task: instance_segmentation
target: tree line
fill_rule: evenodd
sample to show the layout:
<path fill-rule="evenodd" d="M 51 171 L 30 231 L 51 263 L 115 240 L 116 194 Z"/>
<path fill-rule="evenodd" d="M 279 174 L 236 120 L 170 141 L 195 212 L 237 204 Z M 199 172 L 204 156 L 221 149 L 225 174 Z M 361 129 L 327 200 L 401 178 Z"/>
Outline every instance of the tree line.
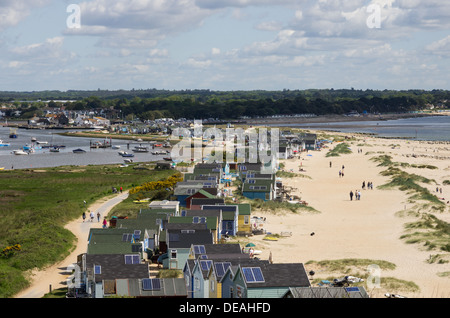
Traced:
<path fill-rule="evenodd" d="M 33 98 L 42 100 L 49 99 L 49 106 L 58 106 L 57 100 L 69 99 L 72 101 L 63 103 L 66 109 L 75 110 L 109 109 L 114 111 L 118 117 L 132 116 L 144 120 L 167 117 L 176 118 L 199 119 L 213 118 L 228 119 L 237 119 L 243 117 L 272 116 L 277 115 L 308 114 L 320 115 L 331 114 L 346 114 L 352 112 L 365 113 L 400 113 L 425 109 L 430 104 L 446 108 L 450 107 L 450 91 L 444 90 L 410 90 L 400 91 L 388 90 L 322 89 L 266 91 L 262 90 L 245 91 L 182 90 L 178 91 L 147 89 L 149 90 L 109 91 L 72 91 L 64 92 L 52 91 L 20 93 L 0 92 L 0 101 L 13 98 L 22 100 L 20 105 Z M 37 104 L 29 104 L 29 107 L 36 107 Z"/>

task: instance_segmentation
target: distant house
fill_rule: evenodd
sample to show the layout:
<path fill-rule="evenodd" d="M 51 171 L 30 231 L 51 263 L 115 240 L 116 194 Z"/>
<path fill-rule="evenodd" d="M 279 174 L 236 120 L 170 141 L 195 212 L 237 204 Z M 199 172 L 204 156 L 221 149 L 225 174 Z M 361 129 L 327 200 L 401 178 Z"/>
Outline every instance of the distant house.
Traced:
<path fill-rule="evenodd" d="M 247 203 L 243 203 L 245 204 L 227 204 L 230 205 L 236 205 L 238 208 L 238 224 L 237 228 L 236 235 L 248 235 L 252 234 L 252 225 L 250 221 L 251 215 L 251 205 Z"/>
<path fill-rule="evenodd" d="M 205 186 L 204 182 L 201 180 L 198 180 L 194 181 L 188 181 L 178 182 L 175 186 L 174 191 L 174 195 L 176 198 L 176 200 L 180 202 L 180 206 L 185 207 L 187 203 L 186 204 L 186 199 L 196 193 L 201 189 L 204 189 L 208 187 L 212 189 L 217 189 L 217 186 L 213 186 L 207 185 Z"/>
<path fill-rule="evenodd" d="M 234 257 L 220 258 L 220 255 L 218 258 L 212 257 L 213 263 L 214 261 L 214 266 L 211 266 L 206 276 L 205 280 L 207 280 L 209 284 L 209 293 L 208 298 L 224 298 L 223 294 L 230 292 L 229 286 L 222 284 L 222 279 L 227 271 L 229 270 L 233 272 L 233 267 L 235 270 L 239 266 L 259 266 L 263 263 L 267 263 L 270 261 L 264 260 L 262 261 L 257 259 L 249 258 L 247 253 L 247 257 Z"/>
<path fill-rule="evenodd" d="M 314 134 L 303 133 L 298 135 L 298 138 L 293 141 L 293 143 L 298 144 L 301 150 L 315 150 L 317 147 L 317 136 L 318 135 Z"/>
<path fill-rule="evenodd" d="M 206 191 L 202 188 L 203 189 L 200 189 L 195 193 L 189 196 L 185 199 L 187 209 L 191 209 L 191 203 L 192 199 L 196 198 L 197 199 L 212 199 L 217 198 L 216 195 L 214 195 Z"/>
<path fill-rule="evenodd" d="M 181 224 L 186 225 L 195 224 L 204 225 L 200 228 L 210 230 L 213 236 L 213 243 L 218 243 L 218 227 L 219 229 L 218 217 L 214 216 L 175 216 L 169 218 L 168 224 L 167 228 L 171 228 L 169 226 L 173 224 Z M 190 230 L 190 227 L 180 227 L 180 229 L 186 230 Z"/>
<path fill-rule="evenodd" d="M 179 209 L 180 203 L 179 201 L 175 201 L 164 200 L 160 201 L 153 201 L 147 206 L 151 209 L 161 209 L 159 208 L 166 209 L 175 209 L 177 216 L 179 213 Z"/>
<path fill-rule="evenodd" d="M 106 296 L 116 295 L 117 286 L 116 284 L 118 279 L 145 278 L 149 278 L 149 268 L 148 263 L 142 262 L 141 258 L 139 254 L 85 254 L 78 255 L 77 265 L 80 270 L 82 279 L 81 284 L 82 288 L 77 292 L 85 294 L 89 297 L 96 298 L 103 298 Z"/>
<path fill-rule="evenodd" d="M 208 227 L 208 222 L 211 222 L 210 218 L 214 220 L 218 223 L 216 224 L 213 234 L 214 236 L 214 240 L 216 243 L 220 241 L 222 234 L 223 219 L 222 214 L 222 210 L 218 209 L 210 210 L 201 210 L 197 209 L 193 210 L 181 210 L 181 216 L 195 218 L 197 219 L 192 219 L 199 223 L 206 222 L 208 228 L 212 228 L 211 224 Z M 206 221 L 201 221 L 204 219 Z"/>
<path fill-rule="evenodd" d="M 216 282 L 209 281 L 209 271 L 211 266 L 218 268 L 224 263 L 228 263 L 230 259 L 237 260 L 250 260 L 248 254 L 243 254 L 239 244 L 207 244 L 205 245 L 194 245 L 191 247 L 190 256 L 183 269 L 183 273 L 188 291 L 189 298 L 206 298 L 210 297 L 210 294 L 213 290 L 216 294 L 218 290 Z M 221 295 L 215 295 L 214 298 L 221 298 Z M 225 272 L 218 269 L 220 273 Z"/>
<path fill-rule="evenodd" d="M 238 221 L 239 217 L 238 206 L 234 205 L 202 205 L 201 210 L 215 210 L 220 209 L 222 213 L 222 217 L 221 236 L 226 235 L 235 236 L 238 230 Z"/>
<path fill-rule="evenodd" d="M 238 265 L 235 269 L 229 268 L 221 280 L 223 287 L 223 298 L 281 298 L 288 292 L 289 288 L 306 287 L 310 287 L 310 282 L 308 276 L 302 263 L 291 263 L 273 264 L 261 262 L 258 264 L 254 264 L 250 266 L 244 264 Z"/>
<path fill-rule="evenodd" d="M 215 197 L 213 198 L 192 198 L 190 201 L 190 208 L 193 209 L 202 209 L 200 208 L 204 205 L 223 205 L 225 204 L 225 200 L 223 198 L 219 198 Z"/>
<path fill-rule="evenodd" d="M 166 230 L 167 258 L 163 260 L 163 268 L 170 269 L 183 269 L 185 263 L 188 258 L 191 245 L 196 245 L 213 244 L 214 240 L 211 231 L 206 229 L 202 230 L 185 230 L 181 229 L 179 230 Z"/>
<path fill-rule="evenodd" d="M 246 182 L 242 184 L 242 195 L 247 198 L 252 199 L 260 199 L 264 201 L 268 201 L 276 198 L 276 191 L 274 182 L 271 180 L 258 180 L 254 179 L 254 182 Z"/>

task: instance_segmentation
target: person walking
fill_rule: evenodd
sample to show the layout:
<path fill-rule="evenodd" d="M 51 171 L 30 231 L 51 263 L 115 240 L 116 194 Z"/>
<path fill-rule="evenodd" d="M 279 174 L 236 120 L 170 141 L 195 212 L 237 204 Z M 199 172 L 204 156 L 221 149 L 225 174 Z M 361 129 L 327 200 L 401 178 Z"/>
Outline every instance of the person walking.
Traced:
<path fill-rule="evenodd" d="M 82 218 L 83 218 L 83 222 L 85 222 L 86 217 L 86 213 L 84 212 L 83 211 Z"/>
<path fill-rule="evenodd" d="M 361 191 L 358 191 L 358 200 L 360 200 L 361 196 Z"/>
<path fill-rule="evenodd" d="M 350 191 L 350 199 L 352 202 L 353 196 L 354 195 L 352 191 Z"/>
<path fill-rule="evenodd" d="M 93 222 L 94 216 L 94 215 L 93 211 L 90 211 L 90 216 L 91 222 Z"/>
<path fill-rule="evenodd" d="M 106 217 L 104 217 L 103 224 L 103 228 L 106 228 L 107 226 L 107 222 Z"/>
<path fill-rule="evenodd" d="M 120 193 L 122 193 L 123 189 L 124 188 L 120 187 Z"/>
<path fill-rule="evenodd" d="M 97 212 L 97 217 L 99 223 L 100 221 L 100 214 L 101 213 Z"/>

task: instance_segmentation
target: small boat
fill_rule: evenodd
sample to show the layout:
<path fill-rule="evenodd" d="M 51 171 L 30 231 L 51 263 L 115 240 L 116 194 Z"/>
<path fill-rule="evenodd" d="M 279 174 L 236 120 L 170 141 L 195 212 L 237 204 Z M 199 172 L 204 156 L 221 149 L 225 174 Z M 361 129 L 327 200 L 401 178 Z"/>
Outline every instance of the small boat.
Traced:
<path fill-rule="evenodd" d="M 86 151 L 80 148 L 76 149 L 75 150 L 74 148 L 73 153 L 86 153 Z"/>
<path fill-rule="evenodd" d="M 10 128 L 10 131 L 9 138 L 18 138 L 17 132 L 16 134 L 17 129 Z"/>
<path fill-rule="evenodd" d="M 124 159 L 124 162 L 127 163 L 131 163 L 134 161 L 131 159 Z"/>
<path fill-rule="evenodd" d="M 172 161 L 172 158 L 170 157 L 164 157 L 163 160 L 168 161 Z"/>
<path fill-rule="evenodd" d="M 20 150 L 15 150 L 14 149 L 13 154 L 18 155 L 28 155 L 29 153 L 19 149 Z"/>
<path fill-rule="evenodd" d="M 36 141 L 37 144 L 48 144 L 48 141 Z"/>
<path fill-rule="evenodd" d="M 122 157 L 134 157 L 134 154 L 128 153 L 126 153 L 126 152 L 122 154 Z"/>
<path fill-rule="evenodd" d="M 52 147 L 54 148 L 50 148 L 49 151 L 52 152 L 60 152 L 60 148 L 56 147 Z"/>
<path fill-rule="evenodd" d="M 0 147 L 5 147 L 10 146 L 10 143 L 6 143 L 2 140 L 0 140 Z"/>
<path fill-rule="evenodd" d="M 165 151 L 153 151 L 152 154 L 155 155 L 165 155 L 168 153 Z"/>
<path fill-rule="evenodd" d="M 120 146 L 119 145 L 116 145 L 112 146 L 112 149 L 120 149 Z"/>
<path fill-rule="evenodd" d="M 149 152 L 149 149 L 147 147 L 141 146 L 137 146 L 133 148 L 132 151 L 135 152 Z"/>
<path fill-rule="evenodd" d="M 43 148 L 39 146 L 37 146 L 31 145 L 31 146 L 27 144 L 27 146 L 26 144 L 23 148 L 23 150 L 32 150 L 30 149 L 36 150 L 40 150 Z"/>
<path fill-rule="evenodd" d="M 31 140 L 32 142 L 36 142 L 37 141 L 36 137 L 32 137 Z"/>

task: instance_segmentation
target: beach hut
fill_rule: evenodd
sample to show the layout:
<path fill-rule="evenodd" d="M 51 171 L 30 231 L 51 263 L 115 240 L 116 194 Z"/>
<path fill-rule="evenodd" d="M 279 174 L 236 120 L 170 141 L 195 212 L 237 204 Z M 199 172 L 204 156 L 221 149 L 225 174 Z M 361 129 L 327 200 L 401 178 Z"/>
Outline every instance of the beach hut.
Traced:
<path fill-rule="evenodd" d="M 231 266 L 222 279 L 223 298 L 281 298 L 293 287 L 310 287 L 310 282 L 305 269 L 302 263 L 293 263 L 271 264 L 267 261 L 260 261 L 254 265 L 240 264 L 234 268 Z"/>

